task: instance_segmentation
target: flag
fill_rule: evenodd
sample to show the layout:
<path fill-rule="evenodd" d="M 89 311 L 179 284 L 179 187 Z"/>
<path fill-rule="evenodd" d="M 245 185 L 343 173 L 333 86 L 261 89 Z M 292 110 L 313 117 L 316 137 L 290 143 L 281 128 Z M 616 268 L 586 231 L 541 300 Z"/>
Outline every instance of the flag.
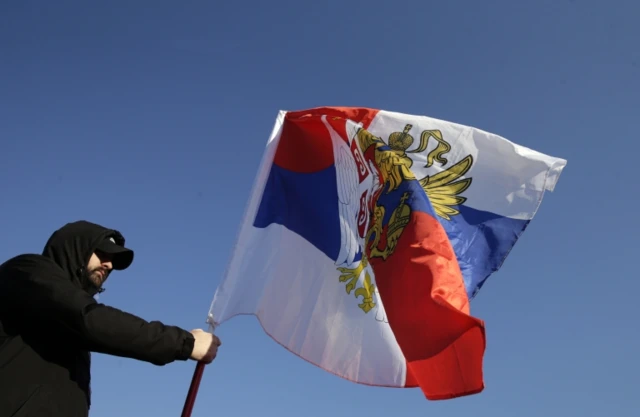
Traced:
<path fill-rule="evenodd" d="M 209 312 L 209 322 L 216 326 L 239 314 L 255 315 L 268 335 L 293 353 L 327 371 L 356 383 L 394 387 L 420 387 L 427 399 L 448 399 L 483 391 L 484 321 L 470 315 L 469 303 L 492 272 L 498 269 L 537 211 L 546 190 L 552 191 L 567 161 L 539 153 L 482 130 L 432 118 L 364 108 L 325 107 L 301 111 L 279 113 L 253 187 L 227 271 L 215 293 Z"/>

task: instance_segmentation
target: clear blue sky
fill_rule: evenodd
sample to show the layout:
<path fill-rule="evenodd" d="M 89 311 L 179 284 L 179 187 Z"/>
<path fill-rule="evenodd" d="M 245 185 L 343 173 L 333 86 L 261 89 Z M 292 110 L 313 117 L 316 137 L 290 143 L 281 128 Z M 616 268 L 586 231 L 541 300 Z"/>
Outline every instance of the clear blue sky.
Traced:
<path fill-rule="evenodd" d="M 39 252 L 52 231 L 68 221 L 86 219 L 120 229 L 136 252 L 136 260 L 128 271 L 112 275 L 101 301 L 144 317 L 190 328 L 202 327 L 212 296 L 226 265 L 257 166 L 277 112 L 325 105 L 366 106 L 436 117 L 478 127 L 569 161 L 554 193 L 547 194 L 541 209 L 501 270 L 490 279 L 472 305 L 472 313 L 487 321 L 488 343 L 485 364 L 486 390 L 480 395 L 444 402 L 428 402 L 418 390 L 371 388 L 344 381 L 294 357 L 266 336 L 253 316 L 233 319 L 217 331 L 224 343 L 217 359 L 205 372 L 193 417 L 220 416 L 433 416 L 444 417 L 637 416 L 640 339 L 636 305 L 640 287 L 637 269 L 640 191 L 637 184 L 640 75 L 640 3 L 633 1 L 405 1 L 387 2 L 137 1 L 83 2 L 43 1 L 1 2 L 0 13 L 0 256 L 4 260 L 22 252 Z M 195 364 L 191 361 L 163 367 L 95 354 L 93 372 L 94 416 L 179 416 Z"/>

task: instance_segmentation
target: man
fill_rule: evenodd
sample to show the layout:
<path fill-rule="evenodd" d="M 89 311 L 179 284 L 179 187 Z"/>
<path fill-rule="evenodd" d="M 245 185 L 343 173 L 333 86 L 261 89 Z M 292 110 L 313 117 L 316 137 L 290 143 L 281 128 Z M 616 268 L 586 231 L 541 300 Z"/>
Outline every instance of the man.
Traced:
<path fill-rule="evenodd" d="M 209 363 L 215 358 L 220 341 L 216 336 L 199 329 L 189 332 L 178 327 L 147 321 L 117 309 L 98 303 L 94 298 L 113 270 L 124 270 L 133 262 L 134 252 L 124 246 L 125 240 L 120 232 L 85 221 L 78 221 L 64 226 L 51 236 L 41 255 L 29 254 L 17 256 L 0 265 L 0 417 L 87 416 L 90 405 L 90 351 L 141 360 L 157 365 L 164 365 L 174 361 L 190 359 Z"/>

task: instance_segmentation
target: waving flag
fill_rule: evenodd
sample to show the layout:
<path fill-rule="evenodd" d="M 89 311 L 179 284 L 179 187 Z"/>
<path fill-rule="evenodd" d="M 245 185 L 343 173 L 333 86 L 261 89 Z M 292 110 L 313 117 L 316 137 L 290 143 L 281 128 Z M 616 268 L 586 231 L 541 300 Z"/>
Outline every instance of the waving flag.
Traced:
<path fill-rule="evenodd" d="M 268 335 L 293 353 L 342 378 L 368 385 L 421 388 L 428 399 L 444 399 L 477 393 L 483 390 L 484 322 L 470 315 L 469 302 L 492 272 L 497 270 L 536 212 L 546 190 L 553 190 L 566 161 L 525 148 L 488 132 L 432 118 L 369 109 L 335 107 L 293 112 L 280 112 L 263 158 L 228 269 L 214 296 L 208 317 L 215 326 L 239 314 L 255 314 Z"/>

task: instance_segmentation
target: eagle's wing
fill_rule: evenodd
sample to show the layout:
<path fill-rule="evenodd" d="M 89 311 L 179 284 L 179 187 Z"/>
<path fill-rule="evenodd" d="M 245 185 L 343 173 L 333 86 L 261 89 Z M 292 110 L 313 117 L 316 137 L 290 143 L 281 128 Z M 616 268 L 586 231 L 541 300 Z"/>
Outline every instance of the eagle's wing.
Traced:
<path fill-rule="evenodd" d="M 336 260 L 336 265 L 351 265 L 359 251 L 360 247 L 357 225 L 357 218 L 360 202 L 357 194 L 359 182 L 358 169 L 348 146 L 340 136 L 326 120 L 326 115 L 323 120 L 331 136 L 333 144 L 334 158 L 337 177 L 337 187 L 339 203 L 340 224 L 341 232 L 341 245 L 339 254 Z"/>
<path fill-rule="evenodd" d="M 428 196 L 437 215 L 447 220 L 451 220 L 451 216 L 459 215 L 459 211 L 454 207 L 465 202 L 467 198 L 458 195 L 465 191 L 471 184 L 472 179 L 468 178 L 460 179 L 470 168 L 473 162 L 472 156 L 468 155 L 458 163 L 439 173 L 432 176 L 425 177 L 419 181 Z"/>

